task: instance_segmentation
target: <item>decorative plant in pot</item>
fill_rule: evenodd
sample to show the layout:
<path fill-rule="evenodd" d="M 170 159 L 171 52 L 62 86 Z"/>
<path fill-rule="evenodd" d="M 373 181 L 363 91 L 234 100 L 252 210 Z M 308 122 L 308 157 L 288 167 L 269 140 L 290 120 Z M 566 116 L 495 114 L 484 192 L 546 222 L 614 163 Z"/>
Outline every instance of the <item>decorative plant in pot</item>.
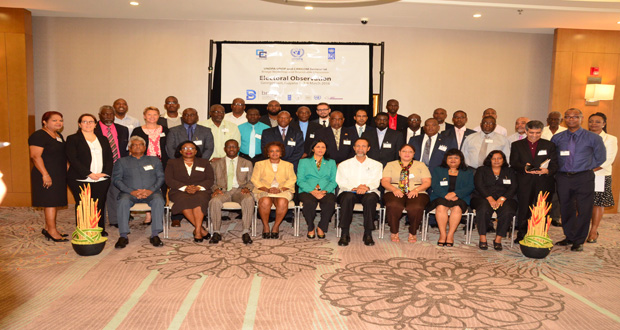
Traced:
<path fill-rule="evenodd" d="M 77 225 L 76 229 L 73 233 L 71 243 L 76 253 L 82 256 L 98 255 L 103 249 L 107 240 L 107 237 L 101 237 L 102 228 L 98 227 L 98 223 L 101 216 L 97 208 L 98 200 L 94 201 L 91 197 L 91 191 L 90 184 L 88 184 L 85 189 L 81 189 L 80 200 L 77 209 Z"/>
<path fill-rule="evenodd" d="M 551 217 L 547 215 L 551 207 L 551 203 L 545 202 L 550 192 L 540 192 L 535 205 L 530 207 L 532 215 L 528 222 L 528 230 L 526 235 L 519 243 L 522 252 L 526 257 L 540 259 L 544 258 L 549 254 L 551 249 L 553 246 L 553 242 L 550 238 L 548 232 L 551 222 Z"/>

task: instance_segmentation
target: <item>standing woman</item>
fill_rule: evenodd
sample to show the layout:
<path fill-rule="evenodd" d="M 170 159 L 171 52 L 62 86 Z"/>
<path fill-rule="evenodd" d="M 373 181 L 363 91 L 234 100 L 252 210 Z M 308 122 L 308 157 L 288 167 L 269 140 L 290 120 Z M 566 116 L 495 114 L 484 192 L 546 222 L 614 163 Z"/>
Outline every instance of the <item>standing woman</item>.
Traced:
<path fill-rule="evenodd" d="M 100 212 L 101 217 L 98 224 L 103 230 L 101 236 L 109 236 L 105 230 L 105 204 L 114 162 L 110 145 L 108 139 L 101 134 L 94 132 L 97 122 L 96 118 L 90 114 L 82 114 L 78 120 L 79 129 L 75 134 L 68 136 L 67 140 L 66 151 L 67 158 L 69 162 L 69 169 L 67 173 L 67 182 L 76 202 L 76 211 L 79 202 L 81 189 L 85 189 L 88 184 L 90 184 L 91 190 L 91 198 L 98 201 L 97 208 Z"/>
<path fill-rule="evenodd" d="M 614 200 L 611 188 L 611 183 L 612 165 L 616 156 L 618 147 L 617 138 L 606 133 L 606 115 L 602 113 L 598 112 L 589 116 L 589 130 L 594 133 L 599 134 L 603 140 L 606 150 L 606 160 L 601 166 L 594 169 L 595 177 L 600 180 L 600 177 L 604 177 L 604 192 L 595 192 L 593 212 L 592 213 L 591 228 L 586 243 L 596 243 L 598 238 L 598 229 L 605 207 L 609 207 L 614 206 Z"/>
<path fill-rule="evenodd" d="M 136 128 L 132 131 L 131 136 L 138 136 L 142 138 L 146 141 L 146 149 L 145 156 L 155 156 L 159 158 L 165 171 L 168 158 L 165 148 L 166 144 L 166 137 L 169 131 L 167 127 L 157 124 L 160 117 L 160 112 L 158 108 L 150 106 L 144 109 L 143 114 L 145 122 L 146 124 Z M 146 217 L 144 224 L 151 224 L 151 213 L 146 211 Z M 167 188 L 166 183 L 160 188 L 165 199 Z"/>
<path fill-rule="evenodd" d="M 67 206 L 66 180 L 67 162 L 65 154 L 65 141 L 59 131 L 63 129 L 63 115 L 55 111 L 50 111 L 43 114 L 41 122 L 42 129 L 35 131 L 28 139 L 30 157 L 34 164 L 31 173 L 31 183 L 32 207 L 44 207 L 45 225 L 42 234 L 49 240 L 56 242 L 68 241 L 65 234 L 60 234 L 56 227 L 57 207 Z"/>

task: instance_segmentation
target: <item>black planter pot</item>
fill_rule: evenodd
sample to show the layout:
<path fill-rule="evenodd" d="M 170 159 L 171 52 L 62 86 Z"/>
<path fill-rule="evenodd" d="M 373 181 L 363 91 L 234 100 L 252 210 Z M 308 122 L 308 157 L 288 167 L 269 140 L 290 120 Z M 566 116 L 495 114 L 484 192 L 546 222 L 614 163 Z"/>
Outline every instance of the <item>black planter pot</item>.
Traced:
<path fill-rule="evenodd" d="M 104 248 L 107 240 L 106 240 L 99 243 L 91 244 L 76 244 L 72 243 L 73 248 L 76 253 L 81 256 L 90 256 L 99 254 Z"/>
<path fill-rule="evenodd" d="M 538 259 L 542 259 L 549 255 L 551 249 L 547 248 L 541 248 L 531 247 L 520 244 L 520 249 L 524 256 L 531 258 Z"/>

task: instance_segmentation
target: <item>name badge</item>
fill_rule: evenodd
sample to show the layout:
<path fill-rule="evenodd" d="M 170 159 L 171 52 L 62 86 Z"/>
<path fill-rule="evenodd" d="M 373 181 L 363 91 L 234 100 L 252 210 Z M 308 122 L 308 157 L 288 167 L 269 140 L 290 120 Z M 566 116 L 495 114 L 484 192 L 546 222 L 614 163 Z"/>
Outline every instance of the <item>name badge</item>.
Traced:
<path fill-rule="evenodd" d="M 389 143 L 383 143 L 383 148 L 391 148 L 391 144 Z"/>
<path fill-rule="evenodd" d="M 255 134 L 255 138 L 258 139 L 262 139 L 262 135 L 258 134 Z"/>
<path fill-rule="evenodd" d="M 351 140 L 345 140 L 347 139 L 343 140 L 343 145 L 351 145 Z"/>
<path fill-rule="evenodd" d="M 447 186 L 449 185 L 448 181 L 440 181 L 440 186 Z"/>
<path fill-rule="evenodd" d="M 241 167 L 240 170 L 242 172 L 249 172 L 249 167 Z"/>
<path fill-rule="evenodd" d="M 61 138 L 60 137 L 56 137 L 56 140 L 59 142 L 63 142 Z"/>
<path fill-rule="evenodd" d="M 511 184 L 511 180 L 509 179 L 503 179 L 503 184 Z"/>
<path fill-rule="evenodd" d="M 309 138 L 314 138 L 315 136 L 315 134 L 311 133 L 313 134 L 309 134 Z"/>
<path fill-rule="evenodd" d="M 205 168 L 203 167 L 196 166 L 195 169 L 197 171 L 204 172 L 205 170 Z"/>
<path fill-rule="evenodd" d="M 491 139 L 485 139 L 484 142 L 487 143 L 493 143 L 493 140 Z"/>
<path fill-rule="evenodd" d="M 542 155 L 547 155 L 547 150 L 540 150 L 537 155 L 541 156 Z"/>
<path fill-rule="evenodd" d="M 221 131 L 222 133 L 226 133 L 230 131 L 226 128 L 222 128 Z"/>
<path fill-rule="evenodd" d="M 447 146 L 445 145 L 441 145 L 437 148 L 440 150 L 445 152 L 447 150 Z"/>
<path fill-rule="evenodd" d="M 163 131 L 161 134 L 160 132 L 160 137 L 165 137 L 166 135 Z"/>
<path fill-rule="evenodd" d="M 148 165 L 143 167 L 145 171 L 153 170 L 155 168 L 151 165 Z"/>
<path fill-rule="evenodd" d="M 412 173 L 409 174 L 409 179 L 412 179 L 416 176 Z"/>
<path fill-rule="evenodd" d="M 294 141 L 289 141 L 288 140 L 287 145 L 292 146 L 296 146 L 296 142 Z"/>
<path fill-rule="evenodd" d="M 204 143 L 200 140 L 195 141 L 193 142 L 198 146 L 202 146 L 203 144 Z"/>
<path fill-rule="evenodd" d="M 570 151 L 566 150 L 567 151 L 560 151 L 560 156 L 570 156 Z"/>

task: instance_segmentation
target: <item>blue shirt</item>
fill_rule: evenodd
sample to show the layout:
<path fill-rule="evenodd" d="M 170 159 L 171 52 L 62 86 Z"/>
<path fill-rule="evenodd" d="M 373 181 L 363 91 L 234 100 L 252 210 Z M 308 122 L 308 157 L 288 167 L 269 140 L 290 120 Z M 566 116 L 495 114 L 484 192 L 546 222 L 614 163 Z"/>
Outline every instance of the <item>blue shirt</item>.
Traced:
<path fill-rule="evenodd" d="M 271 127 L 261 122 L 257 122 L 254 126 L 248 122 L 242 124 L 238 126 L 240 132 L 241 138 L 240 152 L 247 155 L 249 154 L 249 150 L 251 138 L 255 138 L 255 150 L 256 154 L 262 154 L 261 145 L 261 138 L 257 138 L 256 135 L 262 136 L 263 129 L 264 130 Z M 253 126 L 255 131 L 255 136 L 251 137 Z"/>
<path fill-rule="evenodd" d="M 308 126 L 308 122 L 304 122 L 300 121 L 298 123 L 301 130 L 303 134 L 304 140 L 305 142 L 306 138 L 307 130 Z"/>
<path fill-rule="evenodd" d="M 183 123 L 183 125 L 185 128 L 186 132 L 188 132 L 190 126 L 191 126 L 192 132 L 192 138 L 189 138 L 189 133 L 188 136 L 188 140 L 193 140 L 193 134 L 195 134 L 195 132 L 197 124 L 189 125 L 185 123 Z"/>
<path fill-rule="evenodd" d="M 606 149 L 602 139 L 599 135 L 586 130 L 580 127 L 574 134 L 568 130 L 564 131 L 553 136 L 551 142 L 555 143 L 558 156 L 559 172 L 579 172 L 593 169 L 599 167 L 606 160 Z M 572 137 L 574 140 L 573 150 L 570 150 L 569 143 Z"/>

